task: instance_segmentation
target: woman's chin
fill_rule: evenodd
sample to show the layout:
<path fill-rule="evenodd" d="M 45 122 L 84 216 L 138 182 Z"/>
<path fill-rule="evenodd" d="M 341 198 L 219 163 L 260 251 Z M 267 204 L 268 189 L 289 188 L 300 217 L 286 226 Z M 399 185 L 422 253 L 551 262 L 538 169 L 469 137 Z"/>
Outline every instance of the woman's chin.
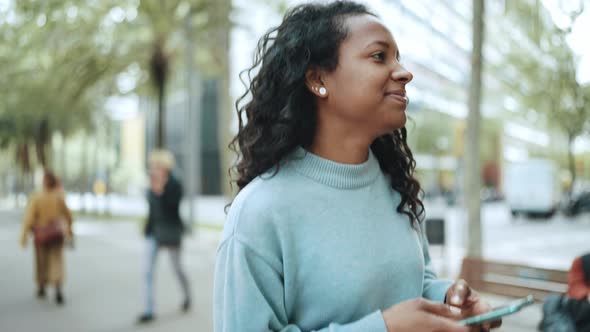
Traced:
<path fill-rule="evenodd" d="M 407 119 L 406 115 L 404 111 L 396 111 L 399 113 L 396 113 L 394 117 L 390 117 L 387 122 L 388 126 L 391 130 L 389 131 L 393 131 L 401 128 L 405 126 L 406 124 Z"/>

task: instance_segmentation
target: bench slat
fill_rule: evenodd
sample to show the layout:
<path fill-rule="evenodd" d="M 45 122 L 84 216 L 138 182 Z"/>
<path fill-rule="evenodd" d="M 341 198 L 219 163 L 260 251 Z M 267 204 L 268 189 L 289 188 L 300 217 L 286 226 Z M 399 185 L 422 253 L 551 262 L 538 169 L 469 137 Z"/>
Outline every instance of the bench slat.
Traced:
<path fill-rule="evenodd" d="M 462 265 L 461 276 L 475 289 L 479 291 L 507 296 L 520 297 L 532 294 L 536 300 L 541 301 L 550 293 L 563 293 L 567 291 L 567 271 L 547 269 L 509 263 L 488 261 L 481 259 L 465 258 Z"/>

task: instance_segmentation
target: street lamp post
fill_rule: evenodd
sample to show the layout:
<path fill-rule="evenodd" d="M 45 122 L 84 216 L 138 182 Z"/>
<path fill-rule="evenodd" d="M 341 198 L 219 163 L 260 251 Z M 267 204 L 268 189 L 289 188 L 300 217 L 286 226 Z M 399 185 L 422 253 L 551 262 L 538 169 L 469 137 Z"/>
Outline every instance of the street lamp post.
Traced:
<path fill-rule="evenodd" d="M 188 217 L 190 229 L 198 229 L 198 218 L 195 218 L 197 214 L 195 203 L 200 191 L 201 175 L 200 167 L 201 163 L 201 144 L 199 135 L 201 127 L 200 104 L 200 90 L 198 74 L 194 68 L 194 43 L 193 39 L 191 19 L 193 11 L 191 7 L 185 18 L 185 35 L 186 47 L 185 51 L 186 79 L 186 112 L 185 135 L 188 136 L 185 142 L 185 153 L 187 161 L 185 169 L 186 171 L 185 177 L 187 181 L 188 211 Z M 193 222 L 197 221 L 195 227 L 193 228 Z"/>

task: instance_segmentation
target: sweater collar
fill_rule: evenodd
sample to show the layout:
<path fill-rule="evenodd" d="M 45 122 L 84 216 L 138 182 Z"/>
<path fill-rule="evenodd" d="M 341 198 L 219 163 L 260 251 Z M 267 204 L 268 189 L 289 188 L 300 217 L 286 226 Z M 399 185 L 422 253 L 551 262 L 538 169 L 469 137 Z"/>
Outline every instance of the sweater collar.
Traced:
<path fill-rule="evenodd" d="M 360 164 L 345 164 L 336 162 L 323 158 L 308 151 L 301 147 L 297 147 L 293 154 L 292 163 L 296 171 L 318 182 L 332 187 L 344 189 L 352 189 L 364 187 L 374 182 L 378 175 L 380 170 L 378 161 L 369 148 L 369 156 L 368 160 Z"/>

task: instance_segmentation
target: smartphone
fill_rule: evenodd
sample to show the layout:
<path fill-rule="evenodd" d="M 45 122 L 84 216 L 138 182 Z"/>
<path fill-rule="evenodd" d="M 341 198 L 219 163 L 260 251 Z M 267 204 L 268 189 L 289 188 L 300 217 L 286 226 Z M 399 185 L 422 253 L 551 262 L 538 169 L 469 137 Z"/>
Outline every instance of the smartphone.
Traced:
<path fill-rule="evenodd" d="M 475 316 L 459 321 L 460 324 L 465 325 L 478 325 L 483 323 L 490 322 L 497 320 L 505 316 L 513 314 L 521 310 L 521 309 L 534 303 L 534 299 L 532 295 L 528 295 L 527 297 L 511 302 L 507 305 L 496 308 L 490 311 L 480 315 Z"/>

